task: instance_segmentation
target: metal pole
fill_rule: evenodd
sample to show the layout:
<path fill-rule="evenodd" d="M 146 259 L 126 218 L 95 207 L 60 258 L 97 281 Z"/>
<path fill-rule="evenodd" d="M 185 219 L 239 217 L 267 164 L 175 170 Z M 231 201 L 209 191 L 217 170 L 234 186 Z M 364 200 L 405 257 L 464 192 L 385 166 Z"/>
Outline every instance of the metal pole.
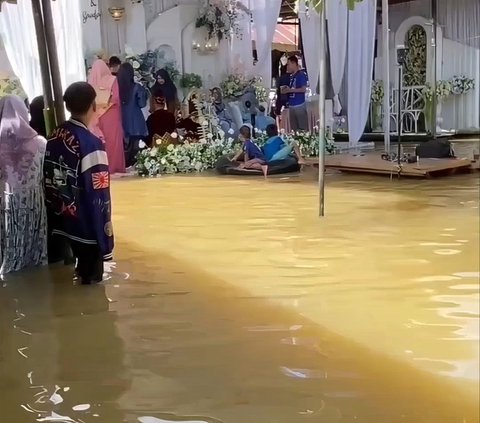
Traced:
<path fill-rule="evenodd" d="M 389 26 L 389 13 L 388 0 L 382 0 L 382 32 L 383 42 L 382 46 L 383 68 L 384 93 L 383 106 L 383 126 L 385 150 L 388 154 L 390 151 L 390 65 Z"/>
<path fill-rule="evenodd" d="M 55 37 L 54 26 L 51 5 L 51 0 L 42 0 L 42 4 L 46 42 L 48 52 L 48 56 L 50 64 L 51 77 L 54 95 L 55 115 L 56 113 L 57 124 L 62 124 L 65 120 L 65 113 L 63 101 L 63 92 L 61 82 L 56 42 Z"/>
<path fill-rule="evenodd" d="M 401 146 L 402 122 L 403 117 L 402 112 L 402 87 L 403 89 L 402 72 L 403 64 L 399 64 L 398 69 L 398 92 L 397 127 L 398 136 L 397 143 L 397 159 L 398 165 L 401 165 Z"/>
<path fill-rule="evenodd" d="M 41 72 L 44 103 L 44 110 L 46 130 L 48 135 L 56 126 L 53 105 L 53 98 L 47 50 L 41 6 L 40 0 L 32 0 L 32 8 L 35 27 Z"/>
<path fill-rule="evenodd" d="M 433 33 L 432 37 L 433 51 L 433 59 L 432 57 L 433 65 L 433 86 L 432 107 L 433 111 L 432 115 L 433 122 L 432 127 L 432 131 L 433 139 L 437 139 L 437 104 L 438 104 L 436 95 L 437 77 L 438 79 L 437 70 L 437 13 L 437 0 L 431 0 L 432 18 L 432 29 Z"/>
<path fill-rule="evenodd" d="M 320 13 L 321 26 L 319 62 L 320 66 L 319 81 L 319 216 L 322 217 L 325 215 L 325 152 L 326 148 L 325 141 L 325 136 L 326 132 L 325 127 L 325 100 L 326 78 L 325 60 L 326 56 L 325 52 L 326 46 L 326 28 L 325 9 L 326 5 L 324 4 Z"/>

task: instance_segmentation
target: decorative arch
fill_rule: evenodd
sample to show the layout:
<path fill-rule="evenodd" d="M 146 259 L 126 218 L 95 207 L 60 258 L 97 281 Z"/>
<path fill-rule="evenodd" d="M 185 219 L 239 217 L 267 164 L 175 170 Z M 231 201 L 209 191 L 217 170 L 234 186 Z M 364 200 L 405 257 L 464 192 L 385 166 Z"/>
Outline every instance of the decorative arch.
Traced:
<path fill-rule="evenodd" d="M 442 55 L 443 33 L 441 28 L 437 26 L 437 52 L 436 63 L 434 63 L 434 47 L 432 41 L 432 25 L 431 20 L 421 16 L 413 16 L 404 20 L 400 25 L 395 34 L 395 46 L 404 45 L 408 33 L 412 27 L 418 26 L 422 27 L 425 31 L 427 39 L 426 46 L 426 82 L 433 84 L 434 82 L 434 70 L 436 65 L 437 80 L 442 79 Z M 396 54 L 395 50 L 392 54 Z"/>

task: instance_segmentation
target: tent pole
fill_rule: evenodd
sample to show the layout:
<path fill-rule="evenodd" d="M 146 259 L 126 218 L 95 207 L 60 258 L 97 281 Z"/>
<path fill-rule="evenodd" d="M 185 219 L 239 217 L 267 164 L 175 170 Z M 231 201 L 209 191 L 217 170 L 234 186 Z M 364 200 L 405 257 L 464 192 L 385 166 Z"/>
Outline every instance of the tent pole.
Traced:
<path fill-rule="evenodd" d="M 55 36 L 53 19 L 51 5 L 51 0 L 42 0 L 42 4 L 44 23 L 46 42 L 48 53 L 54 97 L 55 112 L 58 125 L 65 121 L 65 113 L 63 101 L 63 93 L 60 74 L 58 56 Z"/>
<path fill-rule="evenodd" d="M 51 81 L 47 50 L 41 6 L 40 0 L 32 0 L 32 9 L 35 27 L 38 51 L 39 51 L 39 57 L 41 73 L 44 102 L 44 111 L 46 130 L 47 136 L 56 127 L 55 119 Z"/>
<path fill-rule="evenodd" d="M 433 118 L 432 127 L 432 131 L 433 139 L 437 139 L 437 112 L 438 102 L 436 94 L 437 78 L 438 78 L 437 71 L 437 13 L 437 0 L 431 0 L 432 22 L 432 27 L 433 35 L 432 33 L 433 53 L 433 91 L 432 104 L 433 113 L 432 120 Z"/>
<path fill-rule="evenodd" d="M 382 0 L 382 48 L 383 64 L 382 62 L 383 70 L 384 91 L 383 106 L 383 126 L 385 150 L 388 154 L 390 151 L 390 60 L 389 37 L 389 11 L 388 0 Z"/>
<path fill-rule="evenodd" d="M 320 49 L 319 58 L 320 65 L 319 82 L 319 153 L 319 216 L 322 217 L 325 215 L 325 153 L 326 149 L 325 140 L 326 131 L 325 124 L 325 100 L 326 78 L 325 60 L 326 56 L 326 27 L 325 10 L 326 4 L 324 4 L 320 13 L 321 27 L 321 32 L 319 45 Z"/>

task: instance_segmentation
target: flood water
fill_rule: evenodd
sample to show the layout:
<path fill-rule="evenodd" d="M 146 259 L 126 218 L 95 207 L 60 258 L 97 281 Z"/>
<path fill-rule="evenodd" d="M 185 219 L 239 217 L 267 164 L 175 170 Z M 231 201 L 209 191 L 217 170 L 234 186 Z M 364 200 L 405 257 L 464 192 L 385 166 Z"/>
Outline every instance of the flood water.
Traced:
<path fill-rule="evenodd" d="M 115 226 L 117 240 L 116 261 L 109 270 L 109 278 L 103 285 L 87 287 L 73 285 L 71 275 L 72 269 L 61 266 L 8 276 L 0 289 L 0 422 L 153 423 L 176 421 L 242 423 L 350 422 L 469 423 L 478 421 L 479 340 L 479 174 L 429 181 L 394 180 L 344 175 L 327 175 L 326 218 L 318 219 L 318 194 L 313 173 L 269 180 L 192 176 L 117 180 L 113 186 Z"/>

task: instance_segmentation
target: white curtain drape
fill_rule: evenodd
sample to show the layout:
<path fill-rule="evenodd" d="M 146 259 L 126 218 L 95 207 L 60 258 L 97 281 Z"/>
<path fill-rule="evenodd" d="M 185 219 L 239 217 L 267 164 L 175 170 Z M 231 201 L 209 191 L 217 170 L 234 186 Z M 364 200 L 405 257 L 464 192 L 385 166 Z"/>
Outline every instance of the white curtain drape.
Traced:
<path fill-rule="evenodd" d="M 264 85 L 270 89 L 271 83 L 272 68 L 271 53 L 271 47 L 275 32 L 281 6 L 282 0 L 252 0 L 251 4 L 252 8 L 253 21 L 255 26 L 257 55 L 258 61 L 255 67 L 255 73 L 263 78 Z"/>
<path fill-rule="evenodd" d="M 307 14 L 306 11 L 305 1 L 304 0 L 299 3 L 299 13 L 304 51 L 304 55 L 310 83 L 310 87 L 313 92 L 316 92 L 316 88 L 318 84 L 320 71 L 319 57 L 320 55 L 318 44 L 321 37 L 321 19 L 319 14 L 312 10 Z"/>
<path fill-rule="evenodd" d="M 241 35 L 240 37 L 234 36 L 233 35 L 231 43 L 230 61 L 230 68 L 234 71 L 240 72 L 244 74 L 248 77 L 253 76 L 253 58 L 251 26 L 251 15 L 240 12 L 238 14 L 238 24 Z M 251 1 L 247 0 L 240 0 L 245 7 L 249 8 Z"/>
<path fill-rule="evenodd" d="M 451 95 L 444 102 L 442 108 L 442 115 L 443 119 L 442 128 L 447 129 L 453 128 L 474 130 L 480 128 L 480 5 L 480 1 L 462 0 L 438 0 L 438 19 L 442 29 L 444 38 L 442 44 L 442 66 L 441 79 L 449 79 L 454 76 L 464 75 L 475 80 L 475 88 L 469 92 L 462 95 Z"/>
<path fill-rule="evenodd" d="M 0 16 L 0 32 L 9 61 L 15 74 L 19 79 L 25 92 L 30 100 L 43 93 L 37 44 L 31 4 L 30 0 L 18 0 L 18 5 L 4 4 Z M 85 80 L 85 68 L 83 58 L 80 5 L 78 0 L 57 0 L 52 3 L 52 8 L 60 71 L 63 90 L 71 83 L 81 80 Z"/>
<path fill-rule="evenodd" d="M 334 101 L 334 111 L 338 116 L 341 112 L 342 108 L 339 98 L 339 94 L 341 89 L 344 76 L 347 50 L 348 18 L 348 12 L 347 5 L 345 0 L 327 0 L 326 5 L 326 16 L 328 28 L 328 33 L 331 77 L 334 94 L 333 103 Z"/>
<path fill-rule="evenodd" d="M 20 81 L 26 94 L 30 99 L 38 95 L 42 94 L 42 86 L 38 53 L 38 49 L 35 32 L 31 4 L 30 0 L 19 0 L 17 5 L 7 3 L 3 3 L 0 15 L 0 33 L 9 62 L 14 73 Z"/>
<path fill-rule="evenodd" d="M 72 83 L 86 80 L 85 67 L 82 44 L 83 42 L 82 29 L 80 0 L 56 0 L 52 2 L 52 10 L 54 23 L 57 49 L 63 91 Z"/>
<path fill-rule="evenodd" d="M 351 146 L 356 146 L 363 133 L 368 116 L 371 91 L 374 57 L 375 34 L 376 24 L 376 0 L 365 0 L 356 4 L 354 11 L 349 11 L 348 24 L 348 68 L 347 72 L 348 78 L 348 119 L 349 141 Z"/>

